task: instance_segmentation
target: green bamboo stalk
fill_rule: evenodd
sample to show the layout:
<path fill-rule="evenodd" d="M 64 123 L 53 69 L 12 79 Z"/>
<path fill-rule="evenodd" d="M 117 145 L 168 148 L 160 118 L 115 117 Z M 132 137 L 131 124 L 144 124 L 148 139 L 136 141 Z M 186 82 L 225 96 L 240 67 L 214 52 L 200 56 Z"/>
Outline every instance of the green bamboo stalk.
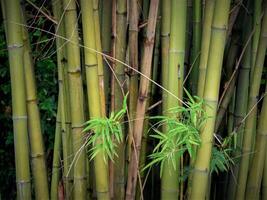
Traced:
<path fill-rule="evenodd" d="M 208 59 L 210 42 L 211 32 L 211 27 L 214 10 L 215 2 L 215 0 L 206 0 L 205 2 L 204 19 L 202 31 L 201 48 L 200 60 L 199 65 L 199 69 L 198 86 L 198 90 L 197 94 L 199 97 L 203 97 L 204 90 L 205 84 L 206 75 L 206 71 Z"/>
<path fill-rule="evenodd" d="M 47 172 L 43 140 L 42 136 L 41 127 L 40 115 L 38 106 L 37 101 L 37 93 L 35 81 L 34 67 L 33 64 L 29 38 L 27 30 L 24 26 L 22 31 L 24 46 L 24 69 L 26 89 L 26 96 L 28 119 L 28 124 L 30 145 L 31 153 L 31 157 L 32 171 L 34 180 L 35 196 L 38 199 L 48 199 L 49 197 L 47 174 Z M 25 19 L 23 19 L 23 20 L 25 24 Z"/>
<path fill-rule="evenodd" d="M 22 29 L 20 25 L 22 21 L 21 18 L 20 2 L 16 0 L 5 1 L 1 0 L 1 6 L 5 8 L 6 20 L 6 28 L 7 44 L 9 55 L 10 74 L 11 80 L 12 104 L 13 132 L 14 131 L 15 156 L 16 174 L 17 198 L 20 200 L 27 199 L 31 200 L 31 181 L 30 172 L 29 149 L 28 133 L 27 124 L 26 92 L 23 59 L 23 46 Z"/>
<path fill-rule="evenodd" d="M 266 199 L 267 195 L 267 158 L 266 160 L 267 154 L 265 154 L 265 160 L 264 167 L 263 172 L 264 170 L 263 174 L 262 187 L 262 199 Z"/>
<path fill-rule="evenodd" d="M 193 0 L 188 0 L 187 3 L 187 11 L 186 28 L 186 42 L 185 47 L 186 45 L 185 52 L 185 63 L 191 63 L 190 62 L 190 55 L 192 42 L 193 22 Z M 190 69 L 189 64 L 187 65 L 189 66 L 185 66 L 185 70 L 187 73 Z"/>
<path fill-rule="evenodd" d="M 227 39 L 229 40 L 231 37 L 233 30 L 235 24 L 239 14 L 240 8 L 242 8 L 243 2 L 243 0 L 234 0 L 233 10 L 231 10 L 229 18 L 229 23 L 227 33 Z"/>
<path fill-rule="evenodd" d="M 195 165 L 193 173 L 192 190 L 190 195 L 190 199 L 204 199 L 206 194 L 208 184 L 211 153 L 213 142 L 213 136 L 215 124 L 215 118 L 217 110 L 217 104 L 219 92 L 219 88 L 221 73 L 224 52 L 226 37 L 226 33 L 228 22 L 228 17 L 230 6 L 231 0 L 221 0 L 215 2 L 214 15 L 212 25 L 209 53 L 208 59 L 206 79 L 204 94 L 204 99 L 207 104 L 204 108 L 207 114 L 210 118 L 206 122 L 202 129 L 200 134 L 202 143 L 198 150 L 196 158 Z"/>
<path fill-rule="evenodd" d="M 240 48 L 240 32 L 239 32 L 236 30 L 235 30 L 232 37 L 231 38 L 230 46 L 227 54 L 225 63 L 224 68 L 225 73 L 227 81 L 230 79 L 232 74 L 234 70 L 234 68 L 236 64 L 237 58 Z"/>
<path fill-rule="evenodd" d="M 96 38 L 94 22 L 93 0 L 82 0 L 81 2 L 82 20 L 84 40 L 84 44 L 86 48 L 84 50 L 86 71 L 87 91 L 90 118 L 92 119 L 103 116 L 101 106 L 102 106 L 101 102 L 99 82 L 98 66 L 98 62 L 96 53 L 89 50 L 88 48 L 92 49 L 96 49 Z M 94 168 L 96 183 L 96 191 L 98 199 L 109 199 L 109 193 L 108 172 L 108 168 L 107 164 L 104 160 L 103 152 L 99 152 L 94 159 Z"/>
<path fill-rule="evenodd" d="M 62 91 L 59 91 L 59 96 L 58 100 L 56 125 L 55 134 L 54 146 L 53 155 L 52 174 L 51 182 L 50 197 L 51 200 L 57 200 L 58 198 L 58 188 L 60 180 L 61 168 L 61 156 L 62 146 L 61 127 L 61 99 Z"/>
<path fill-rule="evenodd" d="M 197 93 L 197 88 L 199 73 L 199 55 L 201 46 L 201 5 L 202 1 L 200 0 L 194 0 L 193 3 L 193 25 L 192 32 L 193 30 L 192 41 L 192 49 L 190 61 L 190 67 L 192 68 L 190 76 L 190 83 L 192 94 L 192 95 L 196 95 Z M 194 66 L 191 65 L 194 63 Z"/>
<path fill-rule="evenodd" d="M 73 187 L 73 171 L 70 167 L 73 156 L 72 145 L 71 127 L 70 110 L 70 101 L 68 83 L 67 65 L 66 52 L 65 48 L 61 47 L 66 43 L 62 38 L 58 37 L 56 39 L 57 55 L 58 77 L 59 87 L 59 91 L 61 91 L 60 99 L 61 119 L 61 135 L 62 139 L 63 161 L 63 172 L 64 192 L 66 197 L 71 199 L 72 195 Z M 54 17 L 59 23 L 56 27 L 57 33 L 60 37 L 65 37 L 65 27 L 64 22 L 61 18 L 63 11 L 62 1 L 53 1 L 52 6 Z"/>
<path fill-rule="evenodd" d="M 248 101 L 249 77 L 250 70 L 251 66 L 251 51 L 252 43 L 250 40 L 247 46 L 239 69 L 239 73 L 237 81 L 236 92 L 236 96 L 234 124 L 235 127 L 239 128 L 235 130 L 237 135 L 237 151 L 233 154 L 233 158 L 239 156 L 239 151 L 242 147 L 242 141 L 244 129 L 244 125 L 239 123 L 244 119 L 246 114 Z M 236 183 L 236 177 L 238 177 L 239 161 L 241 160 L 238 160 L 233 168 L 233 174 L 229 175 L 227 199 L 233 200 L 235 196 L 237 184 Z M 245 18 L 243 25 L 244 34 L 243 37 L 243 49 L 247 41 L 250 36 L 252 28 L 252 18 L 248 13 Z M 249 1 L 250 4 L 253 1 Z"/>
<path fill-rule="evenodd" d="M 183 83 L 184 69 L 185 49 L 186 27 L 187 4 L 186 0 L 181 1 L 171 1 L 171 24 L 170 35 L 169 58 L 168 75 L 169 81 L 168 79 L 167 89 L 172 93 L 182 99 L 183 93 Z M 178 199 L 178 190 L 179 184 L 178 180 L 179 174 L 179 168 L 175 169 L 170 161 L 163 166 L 163 169 L 161 183 L 161 199 Z M 179 105 L 177 99 L 169 95 L 168 94 L 167 99 L 166 110 L 170 109 Z M 168 115 L 171 113 L 165 113 Z"/>
<path fill-rule="evenodd" d="M 98 65 L 97 63 L 98 73 L 99 87 L 99 91 L 101 106 L 101 110 L 102 116 L 106 116 L 106 109 L 105 96 L 104 72 L 104 68 L 102 55 L 99 52 L 97 55 L 97 59 Z M 94 0 L 93 3 L 93 13 L 95 30 L 96 48 L 97 51 L 102 53 L 101 38 L 100 28 L 99 9 L 99 4 L 98 0 Z"/>
<path fill-rule="evenodd" d="M 233 95 L 235 90 L 236 79 L 237 75 L 235 75 L 235 76 L 229 84 L 227 91 L 225 94 L 224 98 L 223 98 L 221 103 L 218 109 L 216 118 L 215 127 L 215 133 L 217 133 L 223 119 L 229 105 L 229 104 L 232 100 Z"/>
<path fill-rule="evenodd" d="M 251 68 L 250 81 L 252 81 L 252 79 L 254 71 L 254 67 L 256 60 L 257 53 L 259 42 L 261 30 L 261 24 L 262 6 L 262 0 L 255 0 L 254 2 L 253 19 L 253 26 L 255 30 L 252 41 L 252 55 L 251 53 L 252 59 L 252 64 Z"/>
<path fill-rule="evenodd" d="M 115 58 L 121 61 L 125 62 L 126 50 L 127 23 L 126 12 L 127 14 L 127 1 L 123 0 L 118 0 L 116 8 L 116 25 L 115 48 Z M 114 159 L 114 199 L 124 199 L 125 193 L 125 143 L 124 141 L 119 144 L 118 143 L 117 152 L 119 156 Z M 124 99 L 122 90 L 125 84 L 125 80 L 126 78 L 125 73 L 125 69 L 123 64 L 116 62 L 114 68 L 115 75 L 114 82 L 114 112 L 117 112 L 122 109 L 123 97 Z M 125 128 L 123 125 L 122 129 L 125 134 Z"/>
<path fill-rule="evenodd" d="M 248 102 L 247 113 L 250 112 L 246 119 L 245 123 L 244 138 L 243 136 L 242 154 L 241 161 L 239 171 L 238 182 L 238 186 L 236 194 L 236 199 L 244 199 L 246 185 L 249 165 L 250 153 L 252 149 L 253 131 L 252 132 L 255 122 L 256 124 L 257 108 L 256 104 L 258 100 L 257 98 L 259 91 L 262 73 L 267 45 L 267 6 L 264 8 L 265 12 L 263 18 L 259 43 L 256 60 L 255 63 L 253 76 L 249 93 L 249 98 Z"/>
<path fill-rule="evenodd" d="M 138 174 L 139 162 L 139 158 L 141 146 L 142 136 L 143 130 L 144 120 L 146 109 L 147 99 L 149 84 L 149 80 L 142 75 L 140 81 L 139 93 L 136 110 L 136 119 L 134 123 L 133 135 L 132 152 L 128 170 L 128 177 L 126 195 L 126 200 L 133 200 L 135 197 L 136 186 Z M 143 75 L 150 78 L 151 72 L 153 52 L 155 33 L 157 18 L 158 7 L 159 1 L 157 0 L 152 0 L 150 3 L 149 15 L 148 20 L 146 36 L 144 47 L 144 53 L 142 56 L 141 67 L 141 71 Z"/>
<path fill-rule="evenodd" d="M 102 10 L 101 17 L 102 15 L 101 24 L 101 39 L 102 49 L 104 54 L 111 55 L 111 35 L 112 15 L 112 1 L 104 1 L 102 0 Z M 110 92 L 110 86 L 109 88 L 111 76 L 111 71 L 108 64 L 105 60 L 103 64 L 104 76 L 105 98 L 106 108 L 107 112 L 109 109 L 108 103 L 108 99 Z"/>
<path fill-rule="evenodd" d="M 260 117 L 258 123 L 256 139 L 255 147 L 253 156 L 250 168 L 247 182 L 246 191 L 245 195 L 246 199 L 259 199 L 260 193 L 261 184 L 263 171 L 266 152 L 267 145 L 266 135 L 267 137 L 267 122 L 266 124 L 267 116 L 267 98 L 265 97 L 263 101 L 263 105 L 262 105 Z M 266 95 L 267 89 L 267 84 L 266 87 L 264 95 Z"/>
<path fill-rule="evenodd" d="M 161 54 L 162 82 L 162 86 L 165 88 L 167 88 L 168 82 L 168 76 L 169 56 L 169 43 L 170 37 L 171 11 L 171 0 L 166 0 L 162 2 L 162 14 L 161 33 Z M 163 114 L 167 109 L 167 94 L 164 90 L 162 93 L 162 106 Z"/>
<path fill-rule="evenodd" d="M 72 129 L 73 149 L 73 154 L 76 155 L 76 159 L 72 161 L 73 165 L 73 170 L 74 184 L 73 182 L 74 199 L 85 199 L 86 195 L 86 176 L 85 153 L 85 149 L 81 148 L 84 142 L 83 139 L 83 125 L 85 121 L 84 114 L 84 102 L 83 92 L 80 61 L 79 39 L 78 34 L 78 22 L 76 10 L 76 2 L 73 0 L 63 0 L 63 4 L 65 11 L 65 29 L 66 37 L 69 41 L 66 45 L 68 63 L 67 63 L 70 99 L 70 111 L 72 124 L 71 125 Z"/>

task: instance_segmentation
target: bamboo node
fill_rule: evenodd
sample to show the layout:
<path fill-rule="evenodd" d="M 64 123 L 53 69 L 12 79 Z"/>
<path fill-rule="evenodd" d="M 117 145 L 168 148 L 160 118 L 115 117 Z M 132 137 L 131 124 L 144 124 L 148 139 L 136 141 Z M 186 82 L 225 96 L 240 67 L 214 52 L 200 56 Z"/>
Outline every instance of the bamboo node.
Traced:
<path fill-rule="evenodd" d="M 169 53 L 180 54 L 185 54 L 185 51 L 181 50 L 171 49 L 170 48 Z"/>
<path fill-rule="evenodd" d="M 23 46 L 23 44 L 13 44 L 6 46 L 9 48 L 7 49 L 11 49 L 22 48 Z"/>
<path fill-rule="evenodd" d="M 31 158 L 36 158 L 41 157 L 45 154 L 43 153 L 38 153 L 36 154 L 31 154 Z"/>
<path fill-rule="evenodd" d="M 204 169 L 199 169 L 195 168 L 191 170 L 194 172 L 195 174 L 195 172 L 204 174 L 208 174 L 209 172 L 209 170 L 207 168 L 203 170 Z"/>
<path fill-rule="evenodd" d="M 226 31 L 227 29 L 227 27 L 225 26 L 221 27 L 212 25 L 211 28 L 216 31 Z"/>
<path fill-rule="evenodd" d="M 23 115 L 21 116 L 13 116 L 12 119 L 15 120 L 27 119 L 28 118 L 27 115 Z"/>
<path fill-rule="evenodd" d="M 20 181 L 16 180 L 16 183 L 19 185 L 30 183 L 30 180 L 18 180 Z"/>
<path fill-rule="evenodd" d="M 93 67 L 97 67 L 97 63 L 93 64 L 85 64 L 85 67 L 89 67 L 87 68 Z"/>

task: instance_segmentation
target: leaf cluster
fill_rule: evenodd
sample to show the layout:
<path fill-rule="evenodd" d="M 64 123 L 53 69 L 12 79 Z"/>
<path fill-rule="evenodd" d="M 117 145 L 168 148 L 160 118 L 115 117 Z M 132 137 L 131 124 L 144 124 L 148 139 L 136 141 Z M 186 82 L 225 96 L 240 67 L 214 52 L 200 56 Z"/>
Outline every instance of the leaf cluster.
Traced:
<path fill-rule="evenodd" d="M 107 162 L 107 158 L 108 158 L 113 161 L 114 161 L 114 156 L 119 156 L 116 152 L 116 150 L 117 144 L 122 142 L 123 140 L 123 136 L 121 124 L 121 120 L 122 120 L 127 110 L 127 94 L 124 98 L 123 103 L 123 108 L 119 111 L 116 113 L 111 113 L 109 118 L 105 117 L 103 117 L 95 118 L 91 119 L 85 123 L 86 127 L 84 128 L 83 132 L 89 132 L 91 133 L 87 140 L 86 141 L 85 146 L 86 146 L 88 150 L 89 156 L 91 160 L 95 158 L 97 154 L 102 153 L 104 161 Z"/>
<path fill-rule="evenodd" d="M 187 107 L 180 106 L 170 109 L 168 113 L 164 116 L 156 116 L 150 118 L 160 120 L 152 129 L 157 133 L 150 136 L 159 140 L 158 144 L 155 147 L 152 154 L 150 156 L 151 161 L 144 169 L 156 164 L 160 163 L 160 174 L 162 175 L 163 166 L 166 162 L 171 163 L 174 169 L 178 168 L 177 167 L 177 162 L 180 157 L 185 153 L 183 152 L 188 152 L 190 156 L 194 158 L 196 155 L 196 147 L 200 145 L 201 141 L 199 133 L 200 129 L 205 122 L 207 118 L 207 116 L 203 108 L 204 101 L 197 97 L 193 97 L 186 91 L 188 98 Z M 165 130 L 160 132 L 160 129 Z"/>
<path fill-rule="evenodd" d="M 212 157 L 210 164 L 210 169 L 211 173 L 214 172 L 218 173 L 217 174 L 221 171 L 221 172 L 229 170 L 231 164 L 234 164 L 234 162 L 230 156 L 229 156 L 232 151 L 232 149 L 230 148 L 222 148 L 214 146 L 212 149 L 212 154 L 211 159 Z"/>

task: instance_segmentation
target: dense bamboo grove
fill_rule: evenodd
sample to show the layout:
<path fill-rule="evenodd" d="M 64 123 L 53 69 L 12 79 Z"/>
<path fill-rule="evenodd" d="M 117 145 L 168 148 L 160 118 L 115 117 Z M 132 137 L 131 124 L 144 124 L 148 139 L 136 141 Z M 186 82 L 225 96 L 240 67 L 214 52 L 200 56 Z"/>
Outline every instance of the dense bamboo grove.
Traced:
<path fill-rule="evenodd" d="M 173 200 L 225 199 L 234 200 L 267 199 L 267 122 L 267 89 L 265 60 L 267 45 L 267 0 L 261 0 L 72 0 L 33 1 L 1 0 L 2 25 L 5 32 L 5 47 L 10 75 L 11 89 L 10 95 L 13 126 L 14 159 L 16 182 L 16 195 L 18 200 L 41 199 L 70 199 L 81 200 L 85 199 L 114 200 L 152 199 Z M 38 61 L 34 49 L 40 42 L 46 45 L 39 54 L 48 55 L 49 51 L 53 51 L 49 58 L 56 65 L 53 67 L 55 80 L 53 87 L 57 88 L 56 111 L 50 122 L 54 130 L 49 133 L 52 137 L 51 147 L 47 147 L 47 137 L 44 133 L 42 102 L 38 102 L 40 81 L 35 81 L 40 75 L 36 68 Z M 12 199 L 0 188 L 0 199 Z M 47 39 L 35 39 L 37 32 Z M 41 18 L 44 22 L 42 26 L 34 21 Z M 48 66 L 44 66 L 42 74 L 46 72 Z M 5 61 L 0 65 L 0 69 L 5 67 Z"/>

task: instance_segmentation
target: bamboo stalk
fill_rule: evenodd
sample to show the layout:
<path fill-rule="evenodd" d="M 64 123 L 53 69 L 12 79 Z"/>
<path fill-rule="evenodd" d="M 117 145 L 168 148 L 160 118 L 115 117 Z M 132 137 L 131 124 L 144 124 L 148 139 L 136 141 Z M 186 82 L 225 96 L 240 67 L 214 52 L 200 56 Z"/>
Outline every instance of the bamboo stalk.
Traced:
<path fill-rule="evenodd" d="M 98 53 L 97 56 L 97 62 L 98 74 L 99 86 L 99 90 L 101 106 L 101 110 L 102 116 L 106 116 L 106 109 L 105 96 L 104 72 L 104 68 L 102 55 Z M 100 39 L 101 33 L 100 34 L 99 11 L 99 4 L 98 0 L 94 0 L 93 3 L 93 13 L 95 30 L 96 48 L 97 51 L 102 53 L 101 38 Z"/>
<path fill-rule="evenodd" d="M 162 82 L 162 86 L 165 88 L 167 88 L 168 82 L 168 76 L 169 56 L 169 45 L 170 35 L 170 31 L 171 17 L 170 19 L 171 13 L 171 0 L 166 0 L 162 2 L 162 14 L 161 33 L 161 54 Z M 162 106 L 163 114 L 167 109 L 167 94 L 164 90 L 162 93 Z"/>
<path fill-rule="evenodd" d="M 266 121 L 267 117 L 267 98 L 264 98 L 260 117 L 258 123 L 256 139 L 255 147 L 253 156 L 250 168 L 247 182 L 246 191 L 245 195 L 246 199 L 258 199 L 260 195 L 260 192 L 262 177 L 267 146 L 267 142 L 266 138 L 267 134 L 266 129 L 267 131 L 267 125 Z M 267 89 L 267 84 L 266 87 L 264 95 L 266 95 Z"/>
<path fill-rule="evenodd" d="M 138 40 L 139 28 L 138 30 L 139 14 L 138 4 L 137 0 L 130 0 L 129 8 L 130 7 L 131 8 L 129 12 L 129 43 L 128 41 L 129 49 L 129 62 L 130 66 L 137 70 L 138 70 L 138 63 L 139 65 L 138 58 L 139 54 L 138 49 Z M 133 130 L 135 115 L 138 96 L 138 73 L 137 73 L 133 70 L 129 70 L 129 111 L 130 119 L 129 130 L 128 149 L 129 159 L 131 155 L 131 146 L 133 135 Z"/>
<path fill-rule="evenodd" d="M 237 133 L 237 152 L 233 153 L 233 157 L 237 157 L 240 153 L 239 151 L 242 147 L 242 141 L 244 129 L 244 125 L 239 123 L 244 119 L 246 114 L 248 101 L 249 77 L 250 70 L 251 66 L 251 51 L 252 43 L 250 40 L 245 51 L 244 56 L 242 59 L 241 65 L 239 69 L 239 74 L 237 79 L 236 94 L 236 100 L 234 114 L 235 112 L 234 121 L 234 126 L 239 128 L 234 129 Z M 235 165 L 232 169 L 233 173 L 229 174 L 228 188 L 227 197 L 230 200 L 234 199 L 236 191 L 237 184 L 236 183 L 236 177 L 238 177 L 238 173 L 239 163 L 240 159 L 238 159 Z M 244 48 L 251 34 L 252 26 L 252 17 L 248 14 L 247 14 L 244 21 L 243 26 L 244 31 L 243 38 L 243 48 Z M 247 5 L 251 4 L 251 0 Z"/>
<path fill-rule="evenodd" d="M 190 61 L 190 67 L 192 68 L 190 76 L 190 83 L 192 94 L 192 95 L 196 95 L 197 93 L 197 88 L 199 73 L 199 55 L 201 46 L 201 5 L 202 1 L 200 0 L 194 0 L 193 3 L 193 25 L 192 32 L 193 30 L 192 43 L 192 49 Z M 193 64 L 194 62 L 194 66 Z"/>
<path fill-rule="evenodd" d="M 149 123 L 149 113 L 151 112 L 147 112 L 146 115 L 144 123 L 143 134 L 142 138 L 140 155 L 139 168 L 142 169 L 144 168 L 146 164 L 148 144 L 149 137 L 148 133 L 151 126 Z M 158 74 L 159 70 L 159 55 L 160 35 L 160 29 L 161 25 L 160 20 L 158 20 L 156 26 L 155 40 L 155 44 L 153 56 L 152 73 L 152 80 L 157 81 Z M 155 97 L 156 91 L 156 87 L 158 87 L 154 84 L 151 84 L 149 88 L 147 102 L 147 106 L 146 111 L 153 102 L 153 97 Z M 143 188 L 137 187 L 137 193 L 136 198 L 139 199 L 141 198 L 141 191 L 139 191 L 144 189 L 144 186 L 142 185 Z M 143 184 L 146 173 L 144 172 L 146 171 L 141 171 L 140 174 L 140 178 Z M 158 19 L 161 13 L 161 12 L 159 9 L 158 14 Z M 159 3 L 159 8 L 161 8 L 161 3 Z"/>
<path fill-rule="evenodd" d="M 217 104 L 218 100 L 220 79 L 223 59 L 226 37 L 226 33 L 228 22 L 228 17 L 231 0 L 221 0 L 215 2 L 214 15 L 212 25 L 210 45 L 209 52 L 207 68 L 206 80 L 204 94 L 204 99 L 207 104 L 204 108 L 207 114 L 210 118 L 206 122 L 202 129 L 200 134 L 202 143 L 198 150 L 196 158 L 195 165 L 193 173 L 192 190 L 190 195 L 190 199 L 204 199 L 206 194 L 208 184 L 209 174 L 210 161 L 211 157 L 211 151 L 213 143 L 213 135 L 215 124 L 215 118 L 217 110 Z"/>
<path fill-rule="evenodd" d="M 137 102 L 136 113 L 136 119 L 134 123 L 133 135 L 132 152 L 128 170 L 128 177 L 126 193 L 126 200 L 132 200 L 135 198 L 136 184 L 138 175 L 139 159 L 142 137 L 144 121 L 145 112 L 147 101 L 147 96 L 149 84 L 149 80 L 142 76 L 140 82 L 139 94 Z M 154 43 L 155 31 L 157 19 L 158 6 L 159 2 L 158 0 L 152 0 L 150 3 L 149 15 L 148 20 L 146 38 L 144 48 L 144 53 L 142 57 L 141 68 L 141 73 L 147 77 L 151 77 L 151 69 Z"/>
<path fill-rule="evenodd" d="M 71 129 L 70 108 L 70 103 L 68 83 L 67 66 L 66 52 L 65 48 L 61 47 L 66 43 L 62 38 L 58 37 L 56 39 L 57 55 L 58 77 L 59 87 L 59 91 L 61 91 L 61 95 L 59 95 L 60 106 L 61 112 L 60 111 L 61 125 L 62 148 L 63 152 L 63 172 L 64 192 L 66 197 L 71 199 L 72 195 L 73 181 L 73 171 L 70 167 L 72 158 L 73 158 Z M 52 1 L 52 7 L 55 20 L 57 20 L 59 24 L 56 26 L 57 34 L 62 37 L 65 37 L 65 27 L 64 22 L 62 18 L 63 10 L 62 1 Z"/>
<path fill-rule="evenodd" d="M 95 52 L 91 52 L 88 48 L 92 49 L 96 49 L 96 38 L 93 13 L 93 0 L 87 1 L 89 0 L 82 0 L 81 2 L 82 20 L 84 40 L 84 44 L 87 48 L 84 49 L 85 61 L 86 70 L 87 92 L 90 118 L 93 119 L 97 117 L 103 117 L 101 106 L 106 106 L 101 104 L 101 100 L 99 83 L 98 62 L 97 56 Z M 108 171 L 108 167 L 104 160 L 104 156 L 101 150 L 94 159 L 94 168 L 96 183 L 96 191 L 98 199 L 109 199 L 109 194 Z"/>
<path fill-rule="evenodd" d="M 262 6 L 262 0 L 255 0 L 254 2 L 253 19 L 253 25 L 255 30 L 252 41 L 252 62 L 250 78 L 250 81 L 252 81 L 252 79 L 254 71 L 254 67 L 256 60 L 257 53 L 259 42 L 261 30 L 261 24 Z"/>
<path fill-rule="evenodd" d="M 24 46 L 24 69 L 26 89 L 26 96 L 28 119 L 28 123 L 29 135 L 31 154 L 32 174 L 33 172 L 35 191 L 35 197 L 38 199 L 48 199 L 49 197 L 48 187 L 47 172 L 44 148 L 41 127 L 40 115 L 38 106 L 37 101 L 37 93 L 35 81 L 34 67 L 33 64 L 29 38 L 27 30 L 23 27 L 22 31 Z M 25 19 L 22 20 L 25 21 Z"/>
<path fill-rule="evenodd" d="M 215 127 L 215 133 L 217 133 L 223 119 L 229 105 L 229 104 L 232 100 L 232 99 L 235 89 L 236 82 L 237 78 L 237 74 L 235 74 L 234 78 L 232 80 L 229 84 L 226 94 L 222 100 L 222 101 L 218 109 L 216 118 Z"/>
<path fill-rule="evenodd" d="M 265 160 L 263 172 L 262 188 L 262 199 L 266 199 L 267 195 L 267 160 L 266 158 L 267 154 L 265 154 Z"/>
<path fill-rule="evenodd" d="M 12 112 L 13 124 L 15 151 L 16 178 L 17 194 L 17 199 L 31 199 L 31 181 L 30 172 L 29 149 L 28 133 L 27 124 L 26 92 L 23 59 L 23 46 L 22 29 L 20 25 L 22 21 L 21 18 L 20 4 L 18 0 L 2 1 L 1 0 L 1 6 L 5 8 L 6 20 L 6 31 L 10 70 L 11 85 L 12 99 Z"/>
<path fill-rule="evenodd" d="M 116 8 L 116 25 L 115 48 L 115 58 L 121 61 L 125 62 L 126 50 L 127 23 L 126 15 L 127 11 L 127 1 L 123 0 L 118 0 Z M 114 159 L 114 199 L 124 199 L 125 193 L 125 140 L 119 144 L 118 143 L 117 152 L 119 156 Z M 123 64 L 116 62 L 114 68 L 114 72 L 115 72 L 114 76 L 116 77 L 114 83 L 114 112 L 119 112 L 122 108 L 123 98 L 123 93 L 122 91 L 125 86 L 126 80 L 125 73 L 125 69 Z M 122 130 L 125 135 L 125 128 L 123 125 Z"/>
<path fill-rule="evenodd" d="M 199 69 L 198 86 L 198 90 L 197 94 L 199 97 L 203 97 L 204 90 L 205 84 L 206 75 L 206 71 L 208 60 L 209 51 L 211 32 L 211 27 L 214 10 L 215 2 L 215 0 L 206 0 L 205 3 L 204 19 L 202 31 L 201 48 L 200 60 L 199 65 Z"/>
<path fill-rule="evenodd" d="M 103 54 L 104 53 L 108 55 L 111 55 L 111 40 L 112 12 L 112 0 L 106 1 L 104 1 L 102 0 L 102 10 L 101 17 L 102 15 L 101 24 L 101 38 Z M 109 67 L 109 65 L 106 60 L 103 64 L 104 76 L 105 99 L 106 107 L 107 114 L 110 108 L 109 107 L 108 99 L 110 92 L 110 88 L 109 88 L 111 76 L 111 71 Z"/>
<path fill-rule="evenodd" d="M 171 23 L 170 36 L 169 57 L 168 76 L 169 80 L 168 81 L 167 88 L 170 92 L 182 99 L 183 93 L 183 83 L 184 69 L 185 49 L 186 27 L 187 4 L 187 0 L 179 1 L 172 1 L 171 8 Z M 172 162 L 167 162 L 163 167 L 162 177 L 161 182 L 161 199 L 178 199 L 178 190 L 179 184 L 178 180 L 179 174 L 179 168 L 174 169 Z M 168 94 L 167 99 L 166 110 L 176 107 L 180 104 L 179 103 L 176 98 L 173 97 Z M 171 115 L 167 111 L 166 115 Z M 178 159 L 176 162 L 179 163 Z"/>
<path fill-rule="evenodd" d="M 74 0 L 63 0 L 63 4 L 65 11 L 65 26 L 66 38 L 70 41 L 66 44 L 67 56 L 67 61 L 68 59 L 67 67 L 70 98 L 70 112 L 72 124 L 71 125 L 72 128 L 73 152 L 77 159 L 73 160 L 72 163 L 75 163 L 75 167 L 73 167 L 73 171 L 74 183 L 73 182 L 74 199 L 85 199 L 86 195 L 86 176 L 85 153 L 85 149 L 80 147 L 84 144 L 82 131 L 83 129 L 83 125 L 85 121 L 84 114 L 84 102 L 83 92 L 81 72 L 80 55 L 79 45 L 78 30 L 78 23 L 76 9 L 76 4 Z"/>
<path fill-rule="evenodd" d="M 238 185 L 236 195 L 236 199 L 244 199 L 246 185 L 249 165 L 250 153 L 252 149 L 253 128 L 256 121 L 257 111 L 257 107 L 256 105 L 258 100 L 257 98 L 259 91 L 262 73 L 265 57 L 265 53 L 267 46 L 267 36 L 266 38 L 267 32 L 267 5 L 264 9 L 266 14 L 264 14 L 262 24 L 260 37 L 256 60 L 255 63 L 253 76 L 249 93 L 249 97 L 247 111 L 251 113 L 246 117 L 244 135 L 243 140 L 241 161 L 239 171 L 238 181 Z"/>
<path fill-rule="evenodd" d="M 63 92 L 59 91 L 58 105 L 56 123 L 55 136 L 54 145 L 53 156 L 52 173 L 51 184 L 50 195 L 50 199 L 53 200 L 57 200 L 58 198 L 58 189 L 60 180 L 61 168 L 61 156 L 62 146 L 61 127 L 61 101 L 60 103 L 61 97 L 60 97 L 62 93 Z"/>

